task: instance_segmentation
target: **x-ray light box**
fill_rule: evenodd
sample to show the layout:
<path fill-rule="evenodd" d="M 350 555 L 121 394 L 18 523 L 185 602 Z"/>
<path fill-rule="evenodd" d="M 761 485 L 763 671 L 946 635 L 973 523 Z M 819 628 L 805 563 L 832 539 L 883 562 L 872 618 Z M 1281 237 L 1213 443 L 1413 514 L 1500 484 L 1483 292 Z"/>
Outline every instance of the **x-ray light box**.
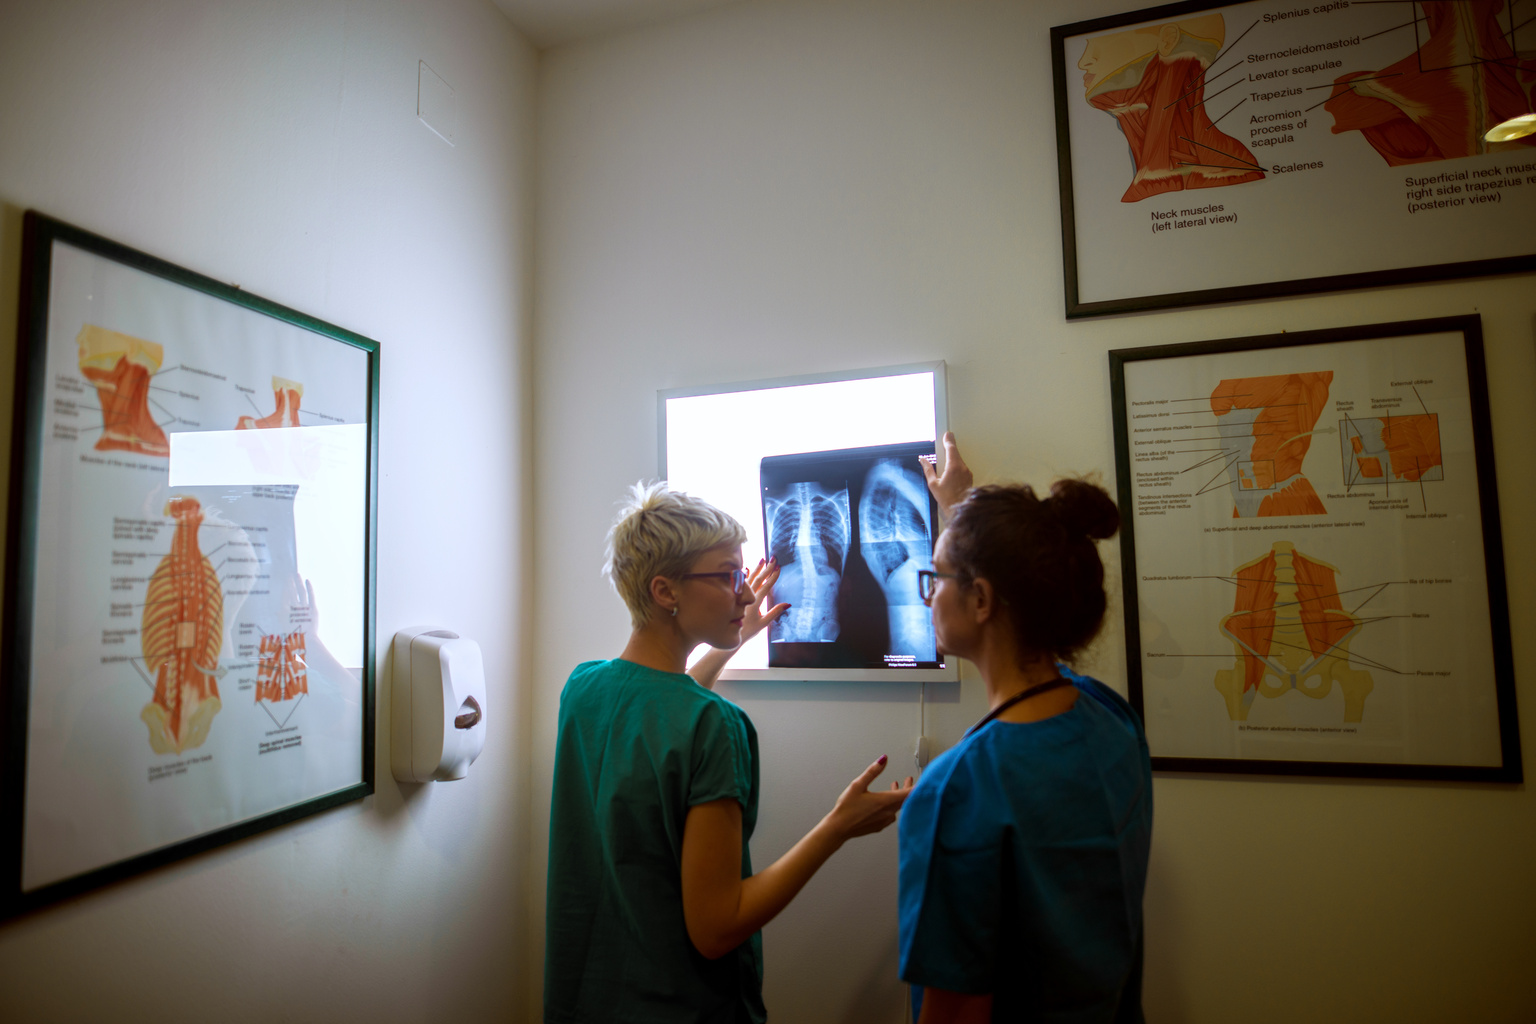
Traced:
<path fill-rule="evenodd" d="M 926 607 L 915 599 L 916 570 L 929 567 L 938 524 L 917 461 L 947 429 L 945 363 L 938 362 L 665 391 L 658 393 L 660 473 L 673 487 L 702 497 L 733 515 L 748 531 L 743 553 L 749 568 L 773 549 L 785 567 L 776 596 L 795 605 L 788 617 L 744 644 L 723 674 L 724 679 L 875 680 L 944 681 L 958 679 L 958 664 L 937 657 Z"/>

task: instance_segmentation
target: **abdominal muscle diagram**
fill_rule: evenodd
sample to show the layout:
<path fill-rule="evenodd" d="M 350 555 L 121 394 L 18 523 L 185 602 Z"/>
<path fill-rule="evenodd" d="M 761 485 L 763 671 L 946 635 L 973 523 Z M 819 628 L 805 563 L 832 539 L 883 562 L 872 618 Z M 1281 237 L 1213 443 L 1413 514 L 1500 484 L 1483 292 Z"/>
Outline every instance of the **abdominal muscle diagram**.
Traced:
<path fill-rule="evenodd" d="M 1382 487 L 1390 497 L 1393 484 L 1419 484 L 1417 498 L 1425 511 L 1429 504 L 1421 484 L 1444 480 L 1438 416 L 1430 412 L 1416 389 L 1411 392 L 1423 411 L 1401 415 L 1361 416 L 1346 412 L 1331 425 L 1319 428 L 1328 401 L 1333 375 L 1329 370 L 1223 379 L 1206 398 L 1176 400 L 1207 403 L 1214 420 L 1214 433 L 1206 434 L 1199 419 L 1184 425 L 1195 433 L 1173 440 L 1169 456 L 1191 456 L 1179 475 L 1216 465 L 1216 473 L 1196 487 L 1196 495 L 1224 489 L 1230 494 L 1233 518 L 1326 514 L 1330 510 L 1302 469 L 1316 434 L 1338 434 L 1341 447 L 1340 483 L 1346 493 L 1360 487 Z M 1204 416 L 1202 410 L 1179 412 L 1179 416 Z M 1403 399 L 1383 400 L 1388 407 Z"/>
<path fill-rule="evenodd" d="M 1168 498 L 1138 496 L 1138 511 L 1163 516 L 1201 500 L 1230 499 L 1233 520 L 1254 520 L 1253 526 L 1210 527 L 1207 531 L 1274 530 L 1291 517 L 1322 517 L 1333 499 L 1362 498 L 1331 509 L 1334 516 L 1406 515 L 1424 520 L 1433 504 L 1424 484 L 1445 481 L 1439 420 L 1411 381 L 1391 382 L 1374 394 L 1331 396 L 1336 376 L 1326 369 L 1290 373 L 1220 379 L 1206 395 L 1158 399 L 1133 405 L 1138 414 L 1136 432 L 1149 435 L 1134 458 L 1144 466 L 1168 466 L 1137 471 L 1159 490 L 1191 492 Z M 1367 699 L 1381 675 L 1415 675 L 1410 666 L 1390 664 L 1360 654 L 1357 643 L 1369 626 L 1414 614 L 1380 610 L 1407 580 L 1364 578 L 1342 583 L 1348 573 L 1306 549 L 1312 530 L 1341 526 L 1369 529 L 1369 522 L 1297 521 L 1297 539 L 1279 539 L 1222 575 L 1170 577 L 1182 581 L 1220 581 L 1237 589 L 1231 602 L 1208 603 L 1211 627 L 1232 646 L 1233 663 L 1209 676 L 1232 722 L 1246 722 L 1256 697 L 1276 699 L 1294 691 L 1317 701 L 1340 689 L 1345 723 L 1363 722 Z M 1318 434 L 1339 436 L 1309 459 Z M 1359 546 L 1361 559 L 1370 558 L 1368 543 Z M 1326 426 L 1319 426 L 1329 408 L 1336 410 Z M 1180 653 L 1159 652 L 1152 657 L 1183 657 Z M 1208 651 L 1188 656 L 1215 659 Z M 1177 482 L 1196 473 L 1191 485 Z"/>
<path fill-rule="evenodd" d="M 158 754 L 178 754 L 204 745 L 229 695 L 219 684 L 235 671 L 237 689 L 278 728 L 286 728 L 317 674 L 341 684 L 347 672 L 318 641 L 313 593 L 298 572 L 293 513 L 297 485 L 264 487 L 197 487 L 173 489 L 160 510 L 164 519 L 146 524 L 137 536 L 159 540 L 171 523 L 169 552 L 114 552 L 114 557 L 154 559 L 154 569 L 146 581 L 139 632 L 142 657 L 130 659 L 150 691 L 141 713 L 151 748 Z M 272 411 L 266 413 L 255 401 L 259 391 L 209 371 L 184 365 L 166 366 L 163 345 L 88 323 L 76 337 L 79 370 L 100 401 L 101 428 L 91 447 L 97 452 L 121 452 L 168 464 L 170 451 L 166 429 L 277 429 L 299 427 L 304 384 L 281 376 L 271 376 Z M 199 407 L 234 396 L 208 394 L 208 389 L 232 387 L 252 412 L 222 424 L 207 422 Z M 88 404 L 60 400 L 55 414 L 85 420 L 92 410 Z M 92 426 L 60 427 L 56 439 L 90 441 Z M 113 579 L 113 591 L 131 585 L 126 577 Z M 336 417 L 316 413 L 317 422 L 342 422 Z"/>

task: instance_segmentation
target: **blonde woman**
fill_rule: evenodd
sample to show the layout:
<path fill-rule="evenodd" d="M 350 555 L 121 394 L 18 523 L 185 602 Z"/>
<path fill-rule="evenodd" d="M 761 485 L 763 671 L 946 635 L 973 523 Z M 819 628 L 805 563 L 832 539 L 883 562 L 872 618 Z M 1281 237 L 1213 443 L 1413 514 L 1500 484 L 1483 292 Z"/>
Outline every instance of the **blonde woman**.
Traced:
<path fill-rule="evenodd" d="M 771 866 L 753 874 L 747 844 L 758 816 L 759 768 L 756 732 L 744 711 L 711 690 L 720 671 L 739 645 L 788 609 L 785 604 L 761 611 L 779 568 L 767 562 L 747 571 L 740 551 L 746 533 L 732 517 L 703 501 L 657 484 L 636 487 L 609 534 L 606 573 L 631 612 L 633 631 L 619 658 L 578 665 L 562 691 L 551 810 L 544 999 L 547 1024 L 583 1022 L 760 1022 L 764 1020 L 760 929 L 783 909 L 827 859 L 850 838 L 880 831 L 893 823 L 912 783 L 879 793 L 868 788 L 886 765 L 884 755 L 851 782 L 822 821 Z M 712 648 L 688 674 L 686 660 L 700 643 Z"/>

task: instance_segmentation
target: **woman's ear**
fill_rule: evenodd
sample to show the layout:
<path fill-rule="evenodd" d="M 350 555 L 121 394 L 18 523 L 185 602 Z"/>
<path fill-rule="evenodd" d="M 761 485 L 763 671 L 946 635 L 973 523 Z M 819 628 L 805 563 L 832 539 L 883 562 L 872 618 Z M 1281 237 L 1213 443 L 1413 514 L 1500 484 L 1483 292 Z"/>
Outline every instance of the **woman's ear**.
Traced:
<path fill-rule="evenodd" d="M 660 607 L 663 613 L 672 614 L 678 603 L 678 595 L 672 581 L 659 575 L 651 578 L 648 589 L 651 599 Z"/>
<path fill-rule="evenodd" d="M 998 598 L 990 581 L 984 578 L 978 577 L 972 580 L 968 589 L 967 597 L 975 622 L 979 625 L 985 623 L 998 612 Z"/>

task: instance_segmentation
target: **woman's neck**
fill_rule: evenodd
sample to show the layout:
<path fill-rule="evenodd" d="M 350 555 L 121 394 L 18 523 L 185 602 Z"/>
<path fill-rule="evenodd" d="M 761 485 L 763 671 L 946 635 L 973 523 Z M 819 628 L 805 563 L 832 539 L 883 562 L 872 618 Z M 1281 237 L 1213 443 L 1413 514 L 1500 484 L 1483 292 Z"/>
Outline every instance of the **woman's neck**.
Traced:
<path fill-rule="evenodd" d="M 680 631 L 673 627 L 671 621 L 653 618 L 650 622 L 634 630 L 620 658 L 627 661 L 664 672 L 683 673 L 687 671 L 687 657 L 691 649 L 684 639 Z"/>
<path fill-rule="evenodd" d="M 1006 700 L 1025 690 L 1056 679 L 1059 673 L 1054 662 L 1047 658 L 1021 666 L 1015 663 L 982 675 L 987 688 L 989 710 L 995 708 Z"/>
<path fill-rule="evenodd" d="M 1021 655 L 1011 642 L 1003 643 L 1003 637 L 995 633 L 971 659 L 977 667 L 986 686 L 989 710 L 995 709 L 1005 701 L 1028 689 L 1050 681 L 1060 674 L 1053 658 L 1046 654 Z M 1001 720 L 1015 722 L 1037 721 L 1068 710 L 1075 702 L 1076 690 L 1067 686 L 1015 705 L 1000 715 Z"/>

